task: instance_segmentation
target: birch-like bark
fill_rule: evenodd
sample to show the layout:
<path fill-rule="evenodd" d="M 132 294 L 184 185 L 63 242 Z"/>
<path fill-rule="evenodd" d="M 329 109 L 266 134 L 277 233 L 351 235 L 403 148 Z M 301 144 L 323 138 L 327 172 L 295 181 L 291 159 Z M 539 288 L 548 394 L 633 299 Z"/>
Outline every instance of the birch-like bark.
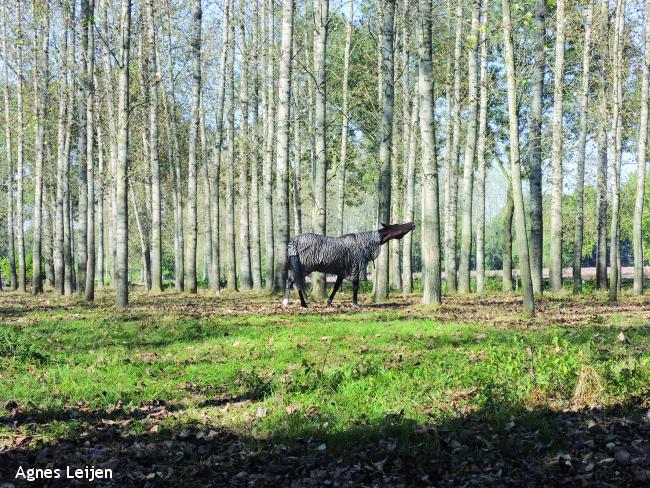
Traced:
<path fill-rule="evenodd" d="M 131 9 L 131 0 L 121 0 L 121 20 L 119 58 L 119 81 L 117 119 L 117 154 L 115 175 L 116 193 L 116 286 L 116 305 L 125 308 L 128 304 L 128 283 L 129 279 L 128 270 L 128 174 L 129 167 L 128 160 L 129 128 L 129 77 L 130 55 Z"/>
<path fill-rule="evenodd" d="M 390 224 L 391 182 L 391 155 L 394 100 L 394 56 L 393 41 L 395 5 L 395 0 L 382 0 L 382 21 L 380 41 L 381 59 L 380 83 L 381 117 L 379 121 L 378 133 L 379 151 L 379 181 L 378 188 L 379 198 L 378 215 L 380 224 Z M 380 253 L 377 263 L 374 293 L 374 303 L 380 303 L 388 299 L 389 289 L 389 251 L 385 246 Z"/>
<path fill-rule="evenodd" d="M 87 18 L 84 23 L 87 34 L 87 50 L 85 50 L 87 70 L 85 78 L 86 86 L 86 144 L 87 184 L 87 226 L 86 243 L 87 253 L 85 295 L 86 300 L 92 302 L 94 298 L 96 253 L 95 230 L 95 193 L 94 170 L 95 165 L 94 148 L 95 135 L 94 110 L 95 106 L 94 97 L 95 88 L 94 83 L 94 55 L 95 51 L 94 32 L 95 4 L 94 0 L 88 0 Z"/>
<path fill-rule="evenodd" d="M 148 0 L 146 7 L 146 21 L 148 52 L 148 56 L 149 120 L 149 146 L 151 185 L 151 290 L 155 294 L 162 290 L 162 247 L 161 224 L 161 203 L 160 168 L 158 146 L 158 88 L 160 77 L 157 69 L 156 44 L 156 31 L 154 15 L 154 0 Z"/>
<path fill-rule="evenodd" d="M 17 169 L 16 206 L 18 234 L 17 236 L 18 272 L 18 292 L 26 293 L 26 272 L 25 249 L 24 226 L 24 122 L 23 117 L 24 113 L 23 90 L 23 64 L 22 43 L 17 43 L 16 47 L 17 99 Z M 21 2 L 17 2 L 17 15 L 18 31 L 22 36 L 22 17 Z"/>
<path fill-rule="evenodd" d="M 265 278 L 267 290 L 272 290 L 274 286 L 274 261 L 275 245 L 274 240 L 275 236 L 274 227 L 273 202 L 273 158 L 275 127 L 274 102 L 275 92 L 274 54 L 273 50 L 275 42 L 274 2 L 270 0 L 262 0 L 264 4 L 265 32 L 266 45 L 265 54 L 265 83 L 266 89 L 263 94 L 263 120 L 264 143 L 263 178 L 263 202 L 264 236 L 266 244 Z"/>
<path fill-rule="evenodd" d="M 276 210 L 274 222 L 275 232 L 275 243 L 273 284 L 273 291 L 283 290 L 286 278 L 286 251 L 289 240 L 289 142 L 291 91 L 291 71 L 294 9 L 294 0 L 283 0 L 282 7 L 282 19 L 280 64 L 278 88 L 277 135 L 276 155 L 277 153 L 276 174 Z"/>
<path fill-rule="evenodd" d="M 552 186 L 550 242 L 549 279 L 551 291 L 558 292 L 562 287 L 562 211 L 563 187 L 562 146 L 563 136 L 562 132 L 563 106 L 563 88 L 565 27 L 565 7 L 564 0 L 556 0 L 556 18 L 554 80 L 554 104 L 552 124 Z"/>
<path fill-rule="evenodd" d="M 252 86 L 253 90 L 252 107 L 252 135 L 251 158 L 250 223 L 250 241 L 251 247 L 250 251 L 252 284 L 254 290 L 261 290 L 262 286 L 261 267 L 260 218 L 259 184 L 260 180 L 260 143 L 262 139 L 260 135 L 259 110 L 259 98 L 260 82 L 259 71 L 260 67 L 258 51 L 259 47 L 259 11 L 258 2 L 254 2 L 253 9 L 253 20 L 254 30 L 251 63 L 253 67 L 253 79 Z"/>
<path fill-rule="evenodd" d="M 468 49 L 468 115 L 463 174 L 463 189 L 460 256 L 458 279 L 458 292 L 467 293 L 471 291 L 470 278 L 472 239 L 472 215 L 474 172 L 474 162 L 476 153 L 477 133 L 478 87 L 477 73 L 478 61 L 480 0 L 473 0 L 471 25 L 470 30 L 470 43 Z"/>
<path fill-rule="evenodd" d="M 543 289 L 542 282 L 543 254 L 543 207 L 542 184 L 542 153 L 541 148 L 545 63 L 545 32 L 546 0 L 536 0 L 535 13 L 535 24 L 534 63 L 533 70 L 530 131 L 529 141 L 530 147 L 530 208 L 531 230 L 530 240 L 531 272 L 533 284 L 534 293 L 542 293 Z"/>
<path fill-rule="evenodd" d="M 583 49 L 581 89 L 579 99 L 579 123 L 578 154 L 576 184 L 576 212 L 573 267 L 573 294 L 579 294 L 582 289 L 582 262 L 584 227 L 584 186 L 587 132 L 587 113 L 589 93 L 589 85 L 591 54 L 591 32 L 593 19 L 594 1 L 590 0 L 586 16 Z"/>
<path fill-rule="evenodd" d="M 75 247 L 77 252 L 77 278 L 76 289 L 80 295 L 85 296 L 86 274 L 86 269 L 88 258 L 87 244 L 88 224 L 87 220 L 88 214 L 88 207 L 87 152 L 87 110 L 86 106 L 88 86 L 87 73 L 88 32 L 87 23 L 89 16 L 89 0 L 81 0 L 81 8 L 79 20 L 80 40 L 80 46 L 77 100 L 78 126 L 77 153 L 79 162 L 78 173 L 78 229 L 77 233 L 78 241 Z"/>
<path fill-rule="evenodd" d="M 63 286 L 65 296 L 70 296 L 74 293 L 76 280 L 74 265 L 74 251 L 73 247 L 74 241 L 70 187 L 70 170 L 72 127 L 74 114 L 75 98 L 76 92 L 74 78 L 74 68 L 76 52 L 76 36 L 70 35 L 66 72 L 67 98 L 67 113 L 65 127 L 63 166 L 63 226 L 64 238 L 63 242 L 64 280 Z M 74 32 L 75 20 L 75 7 L 74 2 L 71 6 L 67 29 L 69 33 Z"/>
<path fill-rule="evenodd" d="M 213 200 L 212 193 L 215 189 L 211 185 L 210 173 L 209 168 L 210 164 L 207 137 L 205 123 L 204 100 L 204 93 L 202 92 L 200 97 L 199 114 L 199 128 L 201 153 L 201 174 L 203 182 L 204 206 L 204 261 L 208 282 L 208 286 L 211 290 L 215 288 L 214 282 L 217 278 L 212 262 L 214 252 L 212 248 L 213 244 L 213 234 L 216 230 L 213 227 L 212 207 L 211 203 Z"/>
<path fill-rule="evenodd" d="M 600 66 L 599 93 L 598 100 L 599 104 L 598 131 L 597 139 L 598 151 L 597 186 L 596 204 L 597 212 L 597 253 L 596 280 L 597 288 L 601 290 L 607 290 L 608 285 L 607 272 L 607 222 L 608 204 L 607 200 L 608 154 L 607 128 L 608 118 L 608 109 L 607 102 L 609 97 L 607 93 L 607 65 L 609 37 L 609 10 L 607 2 L 602 2 L 600 12 L 600 48 L 599 57 L 601 61 Z"/>
<path fill-rule="evenodd" d="M 313 47 L 315 101 L 314 108 L 315 152 L 313 183 L 314 206 L 312 216 L 312 231 L 318 234 L 326 235 L 327 199 L 327 153 L 326 112 L 327 96 L 326 61 L 327 27 L 329 12 L 329 0 L 314 0 L 313 11 L 315 25 Z M 312 294 L 314 298 L 323 298 L 326 292 L 325 287 L 326 274 L 315 272 L 312 276 Z"/>
<path fill-rule="evenodd" d="M 239 17 L 239 36 L 241 56 L 239 93 L 240 97 L 240 141 L 238 198 L 239 202 L 239 279 L 242 290 L 252 290 L 252 281 L 250 251 L 249 196 L 249 180 L 250 142 L 249 115 L 249 88 L 248 77 L 249 73 L 248 58 L 250 53 L 246 41 L 245 16 L 245 0 L 240 0 Z"/>
<path fill-rule="evenodd" d="M 419 62 L 418 77 L 419 109 L 420 131 L 422 150 L 422 169 L 423 173 L 422 190 L 422 251 L 423 267 L 422 280 L 423 294 L 422 303 L 427 304 L 437 304 L 441 302 L 440 234 L 438 175 L 435 134 L 435 121 L 433 109 L 433 79 L 431 33 L 432 25 L 431 17 L 432 13 L 432 0 L 419 0 L 418 43 Z"/>
<path fill-rule="evenodd" d="M 462 2 L 458 0 L 456 11 L 456 32 L 454 52 L 453 108 L 452 115 L 453 126 L 452 133 L 452 149 L 447 161 L 447 173 L 445 197 L 445 263 L 446 287 L 448 292 L 457 292 L 456 255 L 457 200 L 458 190 L 457 170 L 460 154 L 461 122 L 461 61 L 462 17 L 463 13 Z"/>
<path fill-rule="evenodd" d="M 68 100 L 67 72 L 68 66 L 68 19 L 69 13 L 64 6 L 63 16 L 64 31 L 61 38 L 60 52 L 59 91 L 59 101 L 57 121 L 57 157 L 56 178 L 55 211 L 54 269 L 55 277 L 55 290 L 60 296 L 65 294 L 65 285 L 64 241 L 65 235 L 64 212 L 64 181 L 66 177 L 65 170 L 65 160 L 67 156 L 65 151 L 66 128 Z"/>
<path fill-rule="evenodd" d="M 187 218 L 189 226 L 188 245 L 186 258 L 185 281 L 185 289 L 191 293 L 197 293 L 197 277 L 196 266 L 198 226 L 197 215 L 197 149 L 199 118 L 199 103 L 201 84 L 201 23 L 202 17 L 201 0 L 192 0 L 191 4 L 192 16 L 191 56 L 192 60 L 192 83 L 191 88 L 192 96 L 188 152 Z"/>
<path fill-rule="evenodd" d="M 16 271 L 14 232 L 14 198 L 13 193 L 14 179 L 11 128 L 9 68 L 9 61 L 10 57 L 7 42 L 7 22 L 8 24 L 7 11 L 8 8 L 5 0 L 3 3 L 3 20 L 2 47 L 5 83 L 4 90 L 5 141 L 6 160 L 7 174 L 7 242 L 9 266 L 10 278 L 10 289 L 15 290 L 18 285 L 18 279 Z M 58 171 L 57 173 L 57 182 L 58 180 Z"/>
<path fill-rule="evenodd" d="M 225 231 L 226 236 L 225 251 L 226 285 L 229 290 L 237 290 L 236 269 L 235 226 L 234 213 L 235 215 L 234 199 L 235 197 L 234 180 L 235 151 L 234 144 L 235 119 L 234 114 L 234 99 L 235 95 L 234 84 L 234 53 L 235 31 L 234 22 L 230 22 L 230 39 L 228 47 L 228 56 L 226 62 L 226 106 L 227 140 L 226 185 L 226 195 L 225 210 L 226 214 Z M 234 13 L 234 5 L 231 6 Z"/>
<path fill-rule="evenodd" d="M 43 292 L 42 252 L 43 202 L 43 170 L 45 158 L 45 134 L 47 115 L 47 96 L 49 75 L 48 71 L 49 51 L 49 18 L 44 11 L 42 17 L 37 20 L 39 31 L 35 40 L 35 72 L 34 87 L 36 103 L 36 129 L 34 175 L 34 206 L 33 229 L 32 278 L 32 294 L 39 294 Z"/>
<path fill-rule="evenodd" d="M 480 67 L 479 84 L 480 88 L 479 103 L 479 121 L 477 151 L 477 213 L 476 236 L 476 271 L 477 293 L 484 293 L 485 289 L 485 199 L 486 165 L 487 112 L 488 108 L 488 88 L 487 77 L 489 30 L 489 0 L 483 0 L 482 5 L 481 33 L 480 42 Z"/>
<path fill-rule="evenodd" d="M 96 217 L 97 229 L 97 285 L 98 289 L 105 289 L 105 253 L 104 238 L 105 234 L 104 221 L 104 192 L 105 170 L 105 149 L 102 125 L 99 120 L 96 128 L 98 164 L 97 195 Z M 94 84 L 98 87 L 98 82 Z"/>
<path fill-rule="evenodd" d="M 620 178 L 622 154 L 622 129 L 623 119 L 622 114 L 623 92 L 623 66 L 623 53 L 622 40 L 625 18 L 625 0 L 618 0 L 616 10 L 614 40 L 612 57 L 613 75 L 613 85 L 612 136 L 614 141 L 613 156 L 611 163 L 612 179 L 612 198 L 610 232 L 610 259 L 611 273 L 609 277 L 609 301 L 616 301 L 618 297 L 620 274 L 619 254 L 620 240 Z"/>
<path fill-rule="evenodd" d="M 342 85 L 342 118 L 341 135 L 340 158 L 337 173 L 338 205 L 337 204 L 338 235 L 344 235 L 345 188 L 346 176 L 347 153 L 349 130 L 349 83 L 350 61 L 352 33 L 352 23 L 354 11 L 354 2 L 349 2 L 349 7 L 346 25 L 346 38 L 344 50 L 343 78 Z"/>
<path fill-rule="evenodd" d="M 523 296 L 523 309 L 525 314 L 534 316 L 535 310 L 534 298 L 530 268 L 529 254 L 521 176 L 519 148 L 519 128 L 517 108 L 517 93 L 513 37 L 510 8 L 510 0 L 502 0 L 504 52 L 507 80 L 507 86 L 509 129 L 510 157 L 512 188 L 520 272 Z"/>
<path fill-rule="evenodd" d="M 648 95 L 650 71 L 650 0 L 645 1 L 645 39 L 643 69 L 641 77 L 641 108 L 639 124 L 637 163 L 637 181 L 633 222 L 634 279 L 634 293 L 638 295 L 643 293 L 644 287 L 642 229 L 642 221 L 644 206 L 645 184 L 646 154 L 648 123 Z"/>
<path fill-rule="evenodd" d="M 416 92 L 413 97 L 409 134 L 407 163 L 405 170 L 404 218 L 405 222 L 414 222 L 415 216 L 415 181 L 416 159 L 420 132 L 419 127 L 420 97 L 416 86 Z M 402 259 L 403 265 L 402 290 L 404 295 L 410 295 L 413 291 L 413 238 L 412 231 L 403 237 L 403 255 Z M 419 84 L 419 69 L 416 69 L 417 74 L 416 78 Z"/>

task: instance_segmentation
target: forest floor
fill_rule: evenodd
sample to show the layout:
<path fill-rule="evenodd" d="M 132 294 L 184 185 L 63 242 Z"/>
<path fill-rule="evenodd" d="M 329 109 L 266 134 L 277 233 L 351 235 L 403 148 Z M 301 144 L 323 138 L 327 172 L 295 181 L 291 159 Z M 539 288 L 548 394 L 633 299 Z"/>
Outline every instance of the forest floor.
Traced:
<path fill-rule="evenodd" d="M 252 294 L 188 295 L 168 292 L 155 296 L 134 290 L 128 310 L 115 309 L 110 294 L 101 292 L 93 306 L 77 298 L 57 298 L 51 293 L 36 297 L 0 292 L 0 487 L 28 485 L 14 476 L 18 468 L 74 467 L 112 468 L 113 480 L 96 480 L 92 486 L 559 486 L 650 484 L 650 297 L 626 297 L 613 305 L 597 292 L 576 298 L 568 294 L 539 298 L 537 319 L 523 319 L 518 295 L 450 296 L 440 308 L 422 308 L 417 297 L 396 296 L 380 307 L 364 303 L 359 310 L 352 310 L 347 287 L 330 309 L 314 302 L 306 311 L 294 303 L 282 310 L 279 298 Z M 48 486 L 75 486 L 68 480 L 53 480 Z"/>

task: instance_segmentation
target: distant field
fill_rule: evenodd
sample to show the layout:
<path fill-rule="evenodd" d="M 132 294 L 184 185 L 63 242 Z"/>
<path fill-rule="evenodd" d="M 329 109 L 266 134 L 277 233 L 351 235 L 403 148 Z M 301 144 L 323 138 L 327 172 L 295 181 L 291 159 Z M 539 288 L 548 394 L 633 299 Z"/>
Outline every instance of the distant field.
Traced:
<path fill-rule="evenodd" d="M 523 320 L 516 295 L 450 296 L 439 309 L 422 309 L 417 298 L 396 296 L 389 304 L 349 310 L 350 292 L 346 288 L 335 307 L 280 308 L 278 297 L 226 294 L 220 298 L 166 293 L 154 297 L 135 291 L 129 310 L 113 309 L 110 295 L 100 295 L 95 306 L 87 306 L 80 300 L 0 294 L 0 481 L 12 481 L 17 465 L 73 464 L 114 467 L 117 485 L 291 486 L 291 480 L 302 479 L 300 486 L 420 486 L 544 483 L 552 485 L 605 482 L 622 485 L 650 479 L 650 298 L 627 297 L 612 305 L 599 293 L 577 298 L 566 295 L 540 298 L 537 320 Z"/>

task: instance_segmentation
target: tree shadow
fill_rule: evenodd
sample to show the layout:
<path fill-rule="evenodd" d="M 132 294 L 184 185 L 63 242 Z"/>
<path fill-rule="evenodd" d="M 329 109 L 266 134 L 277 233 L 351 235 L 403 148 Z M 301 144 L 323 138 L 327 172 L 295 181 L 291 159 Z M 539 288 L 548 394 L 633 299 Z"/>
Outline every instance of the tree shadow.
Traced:
<path fill-rule="evenodd" d="M 110 412 L 73 409 L 48 412 L 48 418 L 62 420 L 73 418 L 81 426 L 73 433 L 61 434 L 57 440 L 0 444 L 0 480 L 27 487 L 30 482 L 14 479 L 17 468 L 56 468 L 93 466 L 113 469 L 113 479 L 94 481 L 94 486 L 353 486 L 606 486 L 640 486 L 650 479 L 650 423 L 647 396 L 609 408 L 560 411 L 545 407 L 526 408 L 520 405 L 488 404 L 478 410 L 461 412 L 442 420 L 419 423 L 398 412 L 355 425 L 346 430 L 336 431 L 304 421 L 305 412 L 292 412 L 303 429 L 286 423 L 271 424 L 265 435 L 256 432 L 254 424 L 237 431 L 213 425 L 207 418 L 195 421 L 174 414 L 176 406 L 160 402 L 131 409 L 118 408 Z M 4 417 L 0 420 L 11 432 L 26 431 L 35 436 L 36 428 L 28 419 L 39 417 L 36 412 L 23 412 L 20 417 Z M 49 480 L 48 486 L 86 486 L 85 481 Z M 148 423 L 135 429 L 134 422 L 148 418 Z M 199 409 L 222 405 L 218 402 L 199 405 Z"/>

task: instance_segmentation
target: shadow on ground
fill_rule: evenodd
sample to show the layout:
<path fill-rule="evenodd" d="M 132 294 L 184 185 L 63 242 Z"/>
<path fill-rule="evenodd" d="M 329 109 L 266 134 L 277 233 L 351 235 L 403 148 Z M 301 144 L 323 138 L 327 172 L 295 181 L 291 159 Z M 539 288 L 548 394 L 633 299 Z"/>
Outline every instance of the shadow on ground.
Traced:
<path fill-rule="evenodd" d="M 94 486 L 232 486 L 239 487 L 376 486 L 380 487 L 443 486 L 639 486 L 650 484 L 650 417 L 646 397 L 607 409 L 558 412 L 543 408 L 530 410 L 515 406 L 486 407 L 439 423 L 420 425 L 397 414 L 385 416 L 381 421 L 356 426 L 347 431 L 322 435 L 311 432 L 290 433 L 279 429 L 263 440 L 205 423 L 174 422 L 174 405 L 157 402 L 127 411 L 119 405 L 113 411 L 93 411 L 85 407 L 43 412 L 8 404 L 11 413 L 0 419 L 3 425 L 16 432 L 23 426 L 32 426 L 43 420 L 74 420 L 78 428 L 49 443 L 17 439 L 8 447 L 0 447 L 0 482 L 8 482 L 16 486 L 43 486 L 42 482 L 30 483 L 14 479 L 17 468 L 76 467 L 92 466 L 113 469 L 113 480 L 95 481 Z M 88 486 L 84 481 L 52 480 L 46 486 Z M 130 428 L 133 422 L 143 418 L 151 419 L 151 425 L 137 433 Z"/>

